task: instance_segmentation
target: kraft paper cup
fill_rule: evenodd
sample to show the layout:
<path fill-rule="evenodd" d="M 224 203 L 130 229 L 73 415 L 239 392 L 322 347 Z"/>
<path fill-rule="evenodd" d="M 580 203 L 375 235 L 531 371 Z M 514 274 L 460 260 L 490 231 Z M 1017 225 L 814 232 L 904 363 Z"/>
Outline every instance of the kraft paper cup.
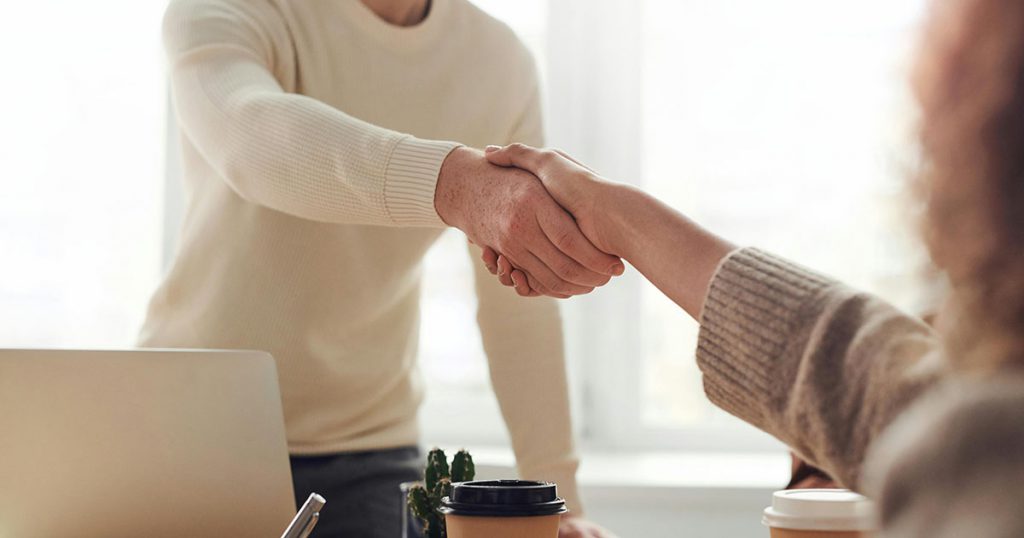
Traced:
<path fill-rule="evenodd" d="M 561 515 L 567 512 L 564 500 L 558 497 L 556 484 L 551 483 L 515 480 L 496 480 L 492 481 L 473 481 L 454 484 L 451 496 L 443 498 L 441 510 L 445 515 L 448 538 L 557 538 Z"/>
<path fill-rule="evenodd" d="M 771 506 L 764 510 L 762 523 L 770 528 L 770 537 L 775 538 L 869 538 L 875 529 L 875 523 L 873 505 L 867 498 L 848 490 L 838 489 L 804 489 L 780 491 L 774 493 Z"/>

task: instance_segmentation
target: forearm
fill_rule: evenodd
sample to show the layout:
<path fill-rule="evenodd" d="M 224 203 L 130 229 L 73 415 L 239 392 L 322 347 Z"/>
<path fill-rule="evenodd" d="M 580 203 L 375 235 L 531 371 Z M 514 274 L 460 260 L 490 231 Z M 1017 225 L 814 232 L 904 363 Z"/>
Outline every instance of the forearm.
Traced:
<path fill-rule="evenodd" d="M 290 34 L 271 3 L 218 0 L 176 0 L 168 6 L 163 29 L 175 109 L 181 129 L 204 165 L 241 197 L 253 203 L 302 218 L 326 222 L 383 225 L 443 226 L 433 207 L 433 195 L 441 163 L 456 143 L 421 140 L 364 122 L 318 100 L 296 93 L 288 86 L 296 69 Z"/>
<path fill-rule="evenodd" d="M 709 398 L 717 405 L 786 442 L 806 458 L 850 486 L 857 486 L 865 451 L 891 419 L 936 380 L 942 367 L 939 338 L 923 323 L 870 296 L 781 259 L 754 249 L 739 250 L 639 189 L 608 182 L 562 153 L 514 145 L 489 151 L 488 158 L 497 165 L 523 167 L 536 173 L 601 249 L 624 257 L 669 297 L 701 322 L 697 357 Z"/>
<path fill-rule="evenodd" d="M 709 398 L 721 407 L 784 441 L 813 463 L 827 470 L 848 487 L 859 488 L 861 471 L 868 448 L 886 426 L 921 393 L 934 384 L 941 366 L 937 356 L 938 338 L 926 326 L 877 299 L 773 257 L 750 250 L 735 252 L 734 247 L 649 195 L 628 187 L 610 186 L 617 202 L 610 206 L 609 219 L 617 225 L 622 255 L 667 295 L 702 323 L 697 355 Z"/>
<path fill-rule="evenodd" d="M 765 252 L 747 248 L 731 254 L 720 267 L 711 284 L 702 315 L 697 354 L 706 393 L 715 404 L 785 442 L 808 461 L 825 470 L 847 487 L 858 488 L 865 454 L 882 430 L 918 396 L 935 384 L 943 369 L 938 336 L 918 319 L 903 314 L 881 300 Z"/>
<path fill-rule="evenodd" d="M 631 187 L 604 183 L 607 219 L 615 228 L 607 233 L 621 254 L 660 289 L 702 323 L 697 356 L 709 398 L 719 406 L 781 439 L 817 466 L 822 467 L 848 487 L 859 487 L 861 470 L 868 448 L 892 419 L 935 382 L 941 369 L 938 337 L 918 320 L 899 312 L 882 301 L 766 253 L 751 249 L 738 250 L 655 198 Z"/>
<path fill-rule="evenodd" d="M 440 163 L 455 144 L 423 141 L 360 121 L 312 98 L 283 92 L 260 66 L 230 54 L 220 61 L 185 57 L 177 64 L 171 77 L 176 106 L 184 133 L 210 166 L 244 199 L 301 218 L 328 222 L 385 225 L 443 225 L 431 206 Z"/>
<path fill-rule="evenodd" d="M 620 184 L 605 183 L 600 187 L 604 191 L 597 201 L 598 210 L 605 212 L 609 225 L 608 234 L 618 254 L 628 261 L 661 291 L 696 319 L 700 317 L 705 296 L 716 269 L 724 257 L 735 248 L 732 244 L 708 231 L 666 204 L 639 189 Z"/>

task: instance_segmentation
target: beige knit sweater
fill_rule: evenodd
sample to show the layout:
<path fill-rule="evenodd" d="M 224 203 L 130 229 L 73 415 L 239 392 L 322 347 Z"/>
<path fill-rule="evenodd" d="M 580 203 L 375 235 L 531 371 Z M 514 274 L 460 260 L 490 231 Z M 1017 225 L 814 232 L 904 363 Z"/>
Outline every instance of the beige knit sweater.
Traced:
<path fill-rule="evenodd" d="M 702 316 L 697 356 L 709 398 L 724 409 L 781 439 L 812 463 L 830 472 L 846 486 L 864 491 L 879 502 L 884 537 L 1024 537 L 1024 377 L 1009 375 L 997 380 L 963 379 L 948 371 L 939 336 L 919 320 L 902 313 L 878 299 L 754 248 L 733 252 L 722 263 L 709 289 Z"/>
<path fill-rule="evenodd" d="M 510 29 L 465 0 L 433 0 L 426 20 L 407 29 L 386 24 L 358 0 L 172 0 L 164 20 L 164 41 L 169 60 L 174 106 L 181 129 L 187 209 L 177 254 L 167 277 L 153 296 L 140 340 L 143 346 L 260 349 L 272 352 L 279 370 L 289 447 L 296 454 L 371 450 L 419 443 L 417 413 L 424 389 L 416 366 L 422 257 L 445 228 L 433 205 L 434 189 L 442 162 L 457 142 L 477 147 L 514 142 L 543 144 L 538 79 L 533 59 Z M 522 299 L 487 272 L 473 250 L 479 322 L 493 384 L 523 477 L 556 481 L 574 510 L 579 510 L 560 316 L 554 299 Z"/>

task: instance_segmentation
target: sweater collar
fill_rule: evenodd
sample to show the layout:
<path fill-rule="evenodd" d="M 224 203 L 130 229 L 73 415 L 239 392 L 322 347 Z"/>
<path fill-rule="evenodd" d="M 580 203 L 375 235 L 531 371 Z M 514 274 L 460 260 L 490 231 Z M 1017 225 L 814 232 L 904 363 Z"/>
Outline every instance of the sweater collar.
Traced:
<path fill-rule="evenodd" d="M 405 27 L 393 25 L 385 21 L 359 0 L 341 0 L 342 9 L 347 19 L 356 29 L 386 48 L 399 52 L 414 52 L 428 46 L 440 36 L 449 16 L 451 7 L 450 0 L 431 0 L 429 12 L 424 20 L 414 26 Z"/>

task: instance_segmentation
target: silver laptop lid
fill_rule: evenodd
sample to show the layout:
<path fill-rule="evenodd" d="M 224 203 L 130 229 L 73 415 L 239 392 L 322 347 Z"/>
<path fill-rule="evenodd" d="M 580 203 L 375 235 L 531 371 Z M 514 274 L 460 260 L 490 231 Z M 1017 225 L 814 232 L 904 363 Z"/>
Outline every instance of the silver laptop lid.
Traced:
<path fill-rule="evenodd" d="M 295 509 L 276 369 L 270 354 L 250 351 L 148 350 L 118 351 L 0 350 L 0 538 L 68 536 L 92 537 L 279 536 L 293 516 Z"/>

